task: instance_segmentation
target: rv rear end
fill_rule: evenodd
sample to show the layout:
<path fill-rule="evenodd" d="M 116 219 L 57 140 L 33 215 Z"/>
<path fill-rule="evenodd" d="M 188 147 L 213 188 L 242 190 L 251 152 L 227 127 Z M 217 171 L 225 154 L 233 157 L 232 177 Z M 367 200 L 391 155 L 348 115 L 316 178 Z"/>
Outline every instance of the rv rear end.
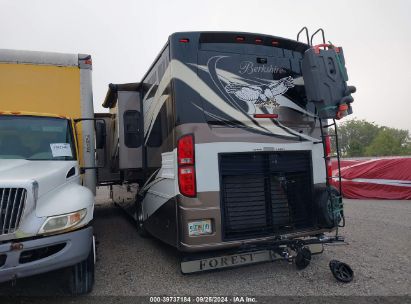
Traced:
<path fill-rule="evenodd" d="M 302 69 L 304 53 L 311 48 L 308 44 L 277 37 L 255 34 L 219 32 L 174 33 L 140 83 L 117 85 L 111 85 L 103 106 L 115 109 L 111 118 L 117 122 L 113 131 L 115 144 L 110 157 L 117 164 L 110 167 L 123 177 L 112 182 L 124 185 L 112 185 L 112 198 L 137 220 L 139 231 L 150 234 L 186 253 L 197 254 L 221 250 L 235 251 L 273 246 L 285 254 L 279 246 L 301 247 L 301 240 L 319 236 L 336 228 L 341 217 L 341 201 L 336 189 L 328 187 L 331 176 L 329 157 L 331 150 L 329 137 L 326 136 L 327 119 L 320 120 L 315 103 L 307 98 Z M 258 257 L 253 255 L 249 258 L 236 256 L 233 260 L 245 262 L 266 260 L 275 255 L 265 251 Z M 202 262 L 198 262 L 182 272 L 198 271 Z M 219 263 L 211 262 L 214 268 L 220 267 Z M 138 187 L 132 187 L 132 183 L 138 183 Z"/>
<path fill-rule="evenodd" d="M 261 35 L 236 33 L 179 33 L 170 37 L 170 52 L 176 116 L 174 159 L 176 163 L 178 191 L 176 198 L 179 234 L 178 246 L 181 250 L 193 252 L 208 250 L 225 249 L 274 240 L 309 236 L 329 231 L 334 227 L 323 208 L 326 178 L 323 143 L 314 105 L 306 100 L 301 62 L 308 45 L 285 39 Z M 163 164 L 167 164 L 167 158 L 163 156 Z"/>

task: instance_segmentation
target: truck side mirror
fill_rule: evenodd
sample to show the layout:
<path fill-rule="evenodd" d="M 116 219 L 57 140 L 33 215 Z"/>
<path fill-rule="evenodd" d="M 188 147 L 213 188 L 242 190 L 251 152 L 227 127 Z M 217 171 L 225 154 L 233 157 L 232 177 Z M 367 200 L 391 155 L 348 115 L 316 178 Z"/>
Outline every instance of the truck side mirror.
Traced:
<path fill-rule="evenodd" d="M 96 149 L 103 149 L 105 148 L 106 140 L 106 128 L 105 123 L 100 121 L 96 121 Z"/>

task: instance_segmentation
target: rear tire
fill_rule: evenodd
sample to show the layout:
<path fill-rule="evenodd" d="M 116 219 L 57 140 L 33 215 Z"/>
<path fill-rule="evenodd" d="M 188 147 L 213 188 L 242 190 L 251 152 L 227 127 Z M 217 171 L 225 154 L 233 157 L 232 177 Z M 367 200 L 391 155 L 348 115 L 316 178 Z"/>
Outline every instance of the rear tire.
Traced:
<path fill-rule="evenodd" d="M 316 189 L 315 198 L 317 206 L 319 221 L 320 226 L 324 228 L 330 228 L 334 227 L 338 225 L 342 218 L 341 212 L 337 214 L 333 214 L 332 207 L 332 199 L 340 196 L 339 192 L 336 188 L 331 186 L 328 191 L 324 185 L 324 187 L 320 187 Z"/>
<path fill-rule="evenodd" d="M 306 247 L 304 247 L 299 249 L 297 255 L 295 259 L 295 264 L 297 268 L 297 269 L 301 270 L 304 269 L 310 264 L 311 260 L 311 251 Z"/>
<path fill-rule="evenodd" d="M 70 272 L 70 283 L 69 285 L 71 295 L 79 295 L 86 294 L 92 291 L 94 283 L 95 260 L 94 251 L 95 253 L 94 246 L 94 241 L 87 259 L 71 267 Z"/>

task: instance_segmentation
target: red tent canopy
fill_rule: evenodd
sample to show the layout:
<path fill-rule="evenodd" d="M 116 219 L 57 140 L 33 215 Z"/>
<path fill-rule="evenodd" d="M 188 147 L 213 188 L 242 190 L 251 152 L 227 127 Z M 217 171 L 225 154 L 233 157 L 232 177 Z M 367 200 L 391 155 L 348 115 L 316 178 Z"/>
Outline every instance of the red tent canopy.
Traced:
<path fill-rule="evenodd" d="M 347 198 L 364 199 L 411 199 L 411 157 L 404 157 L 402 158 L 359 159 L 355 160 L 341 160 L 341 168 L 342 188 L 343 196 Z M 332 162 L 333 168 L 333 175 L 338 177 L 337 162 L 336 160 Z M 338 178 L 333 178 L 333 183 L 338 189 Z"/>

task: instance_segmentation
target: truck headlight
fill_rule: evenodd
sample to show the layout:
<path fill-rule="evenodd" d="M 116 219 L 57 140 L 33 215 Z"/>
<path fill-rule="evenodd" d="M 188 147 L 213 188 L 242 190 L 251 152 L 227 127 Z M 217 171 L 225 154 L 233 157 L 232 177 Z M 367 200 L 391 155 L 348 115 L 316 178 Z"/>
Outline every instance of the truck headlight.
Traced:
<path fill-rule="evenodd" d="M 83 220 L 86 215 L 87 211 L 87 209 L 83 209 L 72 213 L 62 215 L 54 216 L 49 217 L 42 226 L 40 230 L 39 229 L 39 233 L 51 233 L 57 231 L 70 229 L 78 224 Z"/>

